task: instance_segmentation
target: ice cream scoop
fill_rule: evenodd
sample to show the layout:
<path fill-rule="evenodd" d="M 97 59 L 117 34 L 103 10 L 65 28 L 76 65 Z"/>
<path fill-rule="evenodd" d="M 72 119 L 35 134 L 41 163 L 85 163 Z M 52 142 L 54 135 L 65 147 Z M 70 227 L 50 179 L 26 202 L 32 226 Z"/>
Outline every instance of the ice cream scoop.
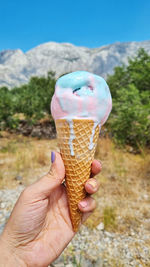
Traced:
<path fill-rule="evenodd" d="M 108 85 L 103 78 L 97 75 L 84 71 L 76 71 L 78 72 L 73 72 L 65 75 L 59 78 L 56 84 L 55 91 L 54 95 L 52 99 L 51 108 L 52 115 L 55 120 L 58 119 L 91 119 L 93 120 L 102 126 L 104 124 L 108 117 L 112 107 L 112 101 L 111 96 Z"/>
<path fill-rule="evenodd" d="M 59 147 L 65 167 L 66 175 L 66 186 L 68 198 L 70 215 L 74 232 L 78 230 L 82 216 L 81 212 L 78 208 L 78 202 L 85 198 L 86 194 L 84 187 L 85 183 L 90 176 L 91 168 L 91 164 L 93 159 L 99 134 L 100 127 L 104 124 L 108 117 L 112 107 L 112 101 L 110 92 L 108 86 L 103 78 L 91 73 L 83 71 L 77 71 L 63 76 L 59 78 L 56 84 L 55 91 L 51 104 L 51 112 L 55 121 Z"/>

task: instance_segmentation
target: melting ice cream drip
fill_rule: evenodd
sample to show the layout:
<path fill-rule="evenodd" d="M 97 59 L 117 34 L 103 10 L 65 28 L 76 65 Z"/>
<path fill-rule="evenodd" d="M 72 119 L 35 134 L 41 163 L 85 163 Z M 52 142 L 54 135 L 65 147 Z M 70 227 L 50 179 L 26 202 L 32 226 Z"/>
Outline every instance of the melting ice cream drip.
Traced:
<path fill-rule="evenodd" d="M 92 133 L 90 139 L 89 150 L 92 150 L 95 144 L 93 142 L 94 137 L 95 133 L 95 130 L 98 124 L 98 122 L 94 122 L 94 127 L 93 125 Z"/>
<path fill-rule="evenodd" d="M 69 143 L 71 156 L 75 156 L 74 155 L 73 143 L 72 142 L 75 138 L 73 127 L 73 120 L 69 119 L 71 120 L 67 120 L 69 124 L 70 130 L 70 134 Z"/>

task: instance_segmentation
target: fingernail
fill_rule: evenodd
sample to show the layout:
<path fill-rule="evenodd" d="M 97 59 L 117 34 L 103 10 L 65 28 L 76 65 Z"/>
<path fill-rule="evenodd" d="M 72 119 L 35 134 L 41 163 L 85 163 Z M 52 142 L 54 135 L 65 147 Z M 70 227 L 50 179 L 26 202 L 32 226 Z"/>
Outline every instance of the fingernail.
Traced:
<path fill-rule="evenodd" d="M 89 181 L 88 184 L 93 188 L 91 189 L 95 189 L 97 186 L 97 182 L 94 180 Z"/>
<path fill-rule="evenodd" d="M 55 160 L 55 152 L 52 151 L 51 154 L 51 162 L 53 163 Z"/>
<path fill-rule="evenodd" d="M 87 206 L 87 202 L 86 201 L 82 201 L 78 204 L 83 208 L 85 208 Z"/>

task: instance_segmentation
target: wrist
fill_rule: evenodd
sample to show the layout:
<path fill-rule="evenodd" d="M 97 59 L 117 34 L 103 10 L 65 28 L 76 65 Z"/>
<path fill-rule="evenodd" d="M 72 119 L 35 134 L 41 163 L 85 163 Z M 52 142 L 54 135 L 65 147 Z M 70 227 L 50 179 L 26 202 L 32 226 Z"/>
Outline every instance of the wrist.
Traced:
<path fill-rule="evenodd" d="M 19 267 L 26 267 L 26 265 L 23 260 L 19 257 L 17 253 L 17 249 L 10 243 L 12 242 L 8 242 L 2 234 L 0 237 L 0 267 L 10 267 L 14 266 Z"/>

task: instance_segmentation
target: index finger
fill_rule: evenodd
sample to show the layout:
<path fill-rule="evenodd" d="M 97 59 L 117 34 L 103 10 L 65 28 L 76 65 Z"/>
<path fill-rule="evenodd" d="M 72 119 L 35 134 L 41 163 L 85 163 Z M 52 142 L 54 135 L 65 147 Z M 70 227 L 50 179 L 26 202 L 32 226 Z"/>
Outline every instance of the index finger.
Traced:
<path fill-rule="evenodd" d="M 94 177 L 96 175 L 101 171 L 102 167 L 101 162 L 95 159 L 94 159 L 91 166 L 91 176 L 89 177 Z"/>

